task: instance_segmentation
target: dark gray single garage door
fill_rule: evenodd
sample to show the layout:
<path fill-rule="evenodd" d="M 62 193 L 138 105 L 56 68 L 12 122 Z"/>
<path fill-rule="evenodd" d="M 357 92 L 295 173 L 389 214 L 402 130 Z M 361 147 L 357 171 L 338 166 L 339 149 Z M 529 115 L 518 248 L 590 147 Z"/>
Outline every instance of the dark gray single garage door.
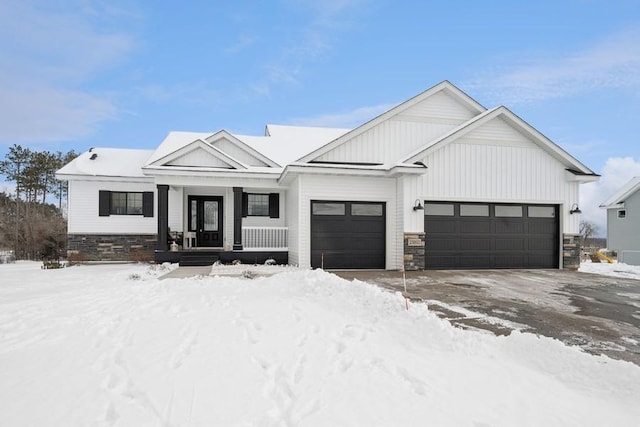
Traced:
<path fill-rule="evenodd" d="M 385 269 L 385 222 L 386 218 L 385 203 L 377 202 L 311 201 L 311 264 L 313 268 L 338 269 Z"/>
<path fill-rule="evenodd" d="M 559 226 L 557 205 L 511 204 L 440 202 L 427 202 L 425 204 L 425 231 L 426 235 L 425 262 L 426 269 L 474 269 L 497 268 L 559 268 Z"/>

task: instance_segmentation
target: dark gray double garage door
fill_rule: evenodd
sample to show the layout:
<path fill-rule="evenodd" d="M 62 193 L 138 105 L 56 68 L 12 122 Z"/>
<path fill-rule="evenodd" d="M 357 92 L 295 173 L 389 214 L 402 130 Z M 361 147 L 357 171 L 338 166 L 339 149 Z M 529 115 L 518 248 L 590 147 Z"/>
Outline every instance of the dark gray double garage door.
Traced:
<path fill-rule="evenodd" d="M 443 202 L 426 202 L 424 213 L 426 239 L 425 254 L 425 268 L 431 269 L 541 268 L 559 268 L 559 227 L 558 205 Z M 386 267 L 385 258 L 386 240 L 385 235 L 386 205 L 380 202 L 330 201 L 311 201 L 311 264 L 313 268 L 338 269 L 382 269 Z"/>
<path fill-rule="evenodd" d="M 313 268 L 338 269 L 385 269 L 385 236 L 386 208 L 385 203 L 378 202 L 330 201 L 311 201 L 311 264 Z"/>
<path fill-rule="evenodd" d="M 432 202 L 425 202 L 426 269 L 473 269 L 496 268 L 559 268 L 559 226 L 557 205 Z"/>

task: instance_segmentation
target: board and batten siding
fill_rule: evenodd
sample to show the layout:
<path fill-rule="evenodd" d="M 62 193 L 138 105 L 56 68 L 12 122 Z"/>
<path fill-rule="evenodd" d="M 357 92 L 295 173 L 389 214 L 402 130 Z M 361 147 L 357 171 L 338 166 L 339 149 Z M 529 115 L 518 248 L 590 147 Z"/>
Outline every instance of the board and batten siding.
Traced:
<path fill-rule="evenodd" d="M 422 160 L 428 168 L 428 172 L 421 180 L 422 188 L 417 190 L 428 200 L 474 201 L 526 203 L 545 203 L 561 205 L 561 233 L 578 233 L 580 215 L 569 215 L 568 211 L 571 204 L 579 200 L 579 182 L 567 180 L 566 166 L 500 119 L 497 119 L 473 131 L 461 138 L 427 153 Z"/>
<path fill-rule="evenodd" d="M 305 175 L 298 177 L 300 187 L 298 204 L 298 217 L 299 230 L 297 230 L 298 246 L 294 252 L 290 246 L 290 259 L 297 259 L 297 265 L 304 268 L 309 268 L 311 264 L 310 254 L 311 248 L 310 235 L 311 214 L 310 209 L 312 200 L 342 201 L 369 201 L 386 203 L 386 269 L 398 269 L 402 267 L 399 261 L 398 247 L 402 247 L 402 234 L 397 232 L 396 195 L 396 178 L 390 178 L 316 175 Z"/>
<path fill-rule="evenodd" d="M 318 161 L 337 162 L 378 163 L 382 164 L 393 163 L 472 118 L 476 114 L 454 97 L 443 92 L 439 92 L 417 104 L 366 131 L 314 160 Z"/>
<path fill-rule="evenodd" d="M 151 182 L 93 181 L 70 180 L 69 184 L 68 215 L 68 234 L 157 234 L 157 197 L 156 186 Z M 121 215 L 99 216 L 99 190 L 130 192 L 154 192 L 154 217 L 144 217 L 140 215 Z"/>

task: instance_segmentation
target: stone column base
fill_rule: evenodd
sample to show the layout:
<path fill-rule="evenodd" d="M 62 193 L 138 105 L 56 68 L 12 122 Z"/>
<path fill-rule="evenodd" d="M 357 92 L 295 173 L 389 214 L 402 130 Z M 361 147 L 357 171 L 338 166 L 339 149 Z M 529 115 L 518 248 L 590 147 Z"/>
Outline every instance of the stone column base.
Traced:
<path fill-rule="evenodd" d="M 580 255 L 581 251 L 580 244 L 580 235 L 570 234 L 563 234 L 563 254 L 562 260 L 564 269 L 573 270 L 578 270 L 580 266 Z"/>
<path fill-rule="evenodd" d="M 404 271 L 425 270 L 425 233 L 404 233 Z"/>

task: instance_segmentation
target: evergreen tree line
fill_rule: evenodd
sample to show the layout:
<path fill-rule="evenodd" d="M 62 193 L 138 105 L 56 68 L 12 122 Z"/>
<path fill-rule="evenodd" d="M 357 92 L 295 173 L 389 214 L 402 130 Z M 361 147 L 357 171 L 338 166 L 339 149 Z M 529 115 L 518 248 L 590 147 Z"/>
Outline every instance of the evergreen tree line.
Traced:
<path fill-rule="evenodd" d="M 55 179 L 55 171 L 78 156 L 73 150 L 67 153 L 43 151 L 36 151 L 14 144 L 0 163 L 0 175 L 4 176 L 5 182 L 15 182 L 15 194 L 0 193 L 0 248 L 12 249 L 17 259 L 56 259 L 66 250 L 66 220 L 63 214 L 63 203 L 66 199 L 68 183 Z"/>

